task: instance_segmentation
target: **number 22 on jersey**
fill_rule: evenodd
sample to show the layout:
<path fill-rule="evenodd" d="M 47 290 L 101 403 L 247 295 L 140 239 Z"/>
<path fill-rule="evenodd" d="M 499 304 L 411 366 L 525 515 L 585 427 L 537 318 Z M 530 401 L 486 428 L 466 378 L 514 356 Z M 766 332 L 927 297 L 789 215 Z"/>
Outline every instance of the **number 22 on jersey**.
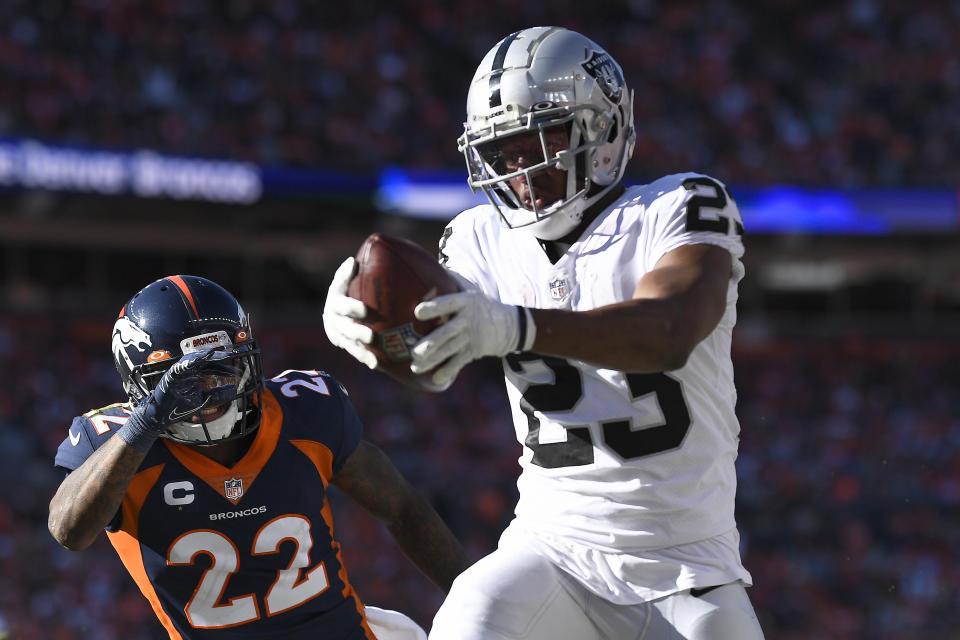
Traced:
<path fill-rule="evenodd" d="M 192 565 L 198 554 L 207 554 L 213 563 L 203 574 L 195 592 L 184 610 L 191 625 L 197 628 L 217 628 L 233 626 L 251 622 L 260 618 L 259 607 L 253 594 L 235 597 L 226 604 L 217 604 L 226 587 L 228 579 L 237 572 L 240 560 L 238 549 L 232 541 L 221 533 L 210 530 L 194 530 L 178 538 L 170 547 L 167 559 L 168 565 Z M 324 592 L 329 586 L 324 563 L 320 563 L 301 576 L 302 571 L 309 566 L 309 556 L 312 545 L 309 522 L 301 516 L 287 515 L 272 520 L 260 529 L 254 539 L 252 555 L 278 554 L 281 542 L 293 540 L 297 548 L 288 567 L 279 571 L 265 598 L 266 615 L 271 616 L 295 607 Z"/>
<path fill-rule="evenodd" d="M 194 530 L 182 535 L 170 545 L 166 561 L 170 566 L 194 564 L 198 554 L 207 554 L 213 563 L 203 574 L 195 591 L 185 608 L 185 613 L 191 625 L 196 628 L 222 628 L 253 622 L 262 616 L 254 593 L 235 597 L 225 604 L 217 604 L 226 590 L 228 579 L 238 571 L 241 562 L 240 553 L 233 541 L 222 533 L 211 530 Z M 262 527 L 254 538 L 252 555 L 257 556 L 279 553 L 282 541 L 292 541 L 296 546 L 292 559 L 285 569 L 279 570 L 264 599 L 265 612 L 268 617 L 297 607 L 330 588 L 325 566 L 322 561 L 310 569 L 310 553 L 313 543 L 308 519 L 298 515 L 285 515 L 273 519 Z M 329 390 L 317 371 L 288 370 L 273 378 L 273 382 L 284 382 L 280 392 L 287 397 L 298 397 L 300 389 L 328 396 Z M 297 372 L 313 376 L 310 380 L 296 379 L 288 382 L 286 375 Z"/>

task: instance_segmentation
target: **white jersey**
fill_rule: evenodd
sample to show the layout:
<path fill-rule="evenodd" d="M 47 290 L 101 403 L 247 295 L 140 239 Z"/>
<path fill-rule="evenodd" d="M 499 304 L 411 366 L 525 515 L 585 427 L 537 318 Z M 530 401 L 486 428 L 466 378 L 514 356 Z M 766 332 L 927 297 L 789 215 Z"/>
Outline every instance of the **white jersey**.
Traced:
<path fill-rule="evenodd" d="M 627 374 L 578 361 L 518 352 L 503 359 L 517 437 L 523 448 L 515 523 L 561 546 L 570 544 L 602 553 L 644 555 L 651 551 L 727 535 L 735 536 L 734 506 L 739 425 L 735 412 L 736 395 L 730 351 L 731 335 L 736 319 L 737 286 L 744 273 L 741 215 L 722 183 L 697 173 L 669 175 L 649 184 L 630 188 L 598 217 L 556 263 L 551 262 L 532 234 L 502 227 L 495 208 L 485 204 L 461 213 L 450 223 L 441 241 L 441 262 L 506 304 L 583 311 L 631 299 L 638 282 L 668 252 L 683 245 L 706 243 L 726 248 L 734 259 L 725 312 L 715 330 L 695 347 L 684 368 L 664 373 Z"/>

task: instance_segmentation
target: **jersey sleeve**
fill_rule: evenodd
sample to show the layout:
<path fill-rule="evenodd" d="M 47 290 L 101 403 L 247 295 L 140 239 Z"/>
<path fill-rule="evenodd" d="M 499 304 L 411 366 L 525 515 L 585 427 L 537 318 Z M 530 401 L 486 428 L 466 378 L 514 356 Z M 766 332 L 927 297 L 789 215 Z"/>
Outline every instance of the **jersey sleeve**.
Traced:
<path fill-rule="evenodd" d="M 73 419 L 68 431 L 67 436 L 58 448 L 54 462 L 55 466 L 71 471 L 79 467 L 95 450 L 101 446 L 112 436 L 114 431 L 125 423 L 131 414 L 127 405 L 117 403 L 98 409 L 90 411 Z"/>
<path fill-rule="evenodd" d="M 332 469 L 335 475 L 358 445 L 362 434 L 362 424 L 343 387 L 335 378 L 325 372 L 314 370 L 288 370 L 268 381 L 267 387 L 279 404 L 282 412 L 283 430 L 293 439 L 306 438 L 323 444 L 332 454 Z"/>
<path fill-rule="evenodd" d="M 64 476 L 80 467 L 94 452 L 112 436 L 114 430 L 123 424 L 129 417 L 129 412 L 124 405 L 117 404 L 91 411 L 72 420 L 67 436 L 58 448 L 54 462 L 55 467 L 62 469 L 66 472 Z M 119 508 L 113 519 L 105 528 L 109 531 L 116 531 L 121 525 L 123 511 Z"/>
<path fill-rule="evenodd" d="M 358 446 L 362 435 L 362 424 L 352 404 L 344 387 L 338 381 L 331 379 L 332 386 L 335 390 L 334 393 L 339 397 L 342 411 L 342 439 L 339 451 L 334 451 L 333 474 L 336 475 L 342 468 L 345 462 Z"/>
<path fill-rule="evenodd" d="M 439 243 L 439 259 L 440 263 L 472 283 L 485 293 L 494 297 L 498 295 L 498 286 L 486 265 L 486 261 L 483 255 L 483 244 L 480 237 L 482 230 L 478 228 L 478 223 L 484 212 L 484 205 L 466 211 L 455 217 L 444 230 Z"/>
<path fill-rule="evenodd" d="M 670 176 L 661 179 L 661 194 L 653 204 L 653 215 L 654 228 L 647 246 L 646 266 L 649 271 L 663 255 L 681 246 L 696 244 L 710 244 L 722 247 L 729 251 L 733 259 L 733 277 L 737 282 L 744 276 L 744 269 L 741 259 L 744 253 L 742 216 L 728 188 L 720 180 L 701 174 L 690 173 Z"/>
<path fill-rule="evenodd" d="M 78 416 L 72 419 L 67 436 L 59 446 L 54 461 L 55 466 L 71 471 L 79 467 L 95 450 L 87 431 L 89 424 L 89 419 L 84 416 Z"/>

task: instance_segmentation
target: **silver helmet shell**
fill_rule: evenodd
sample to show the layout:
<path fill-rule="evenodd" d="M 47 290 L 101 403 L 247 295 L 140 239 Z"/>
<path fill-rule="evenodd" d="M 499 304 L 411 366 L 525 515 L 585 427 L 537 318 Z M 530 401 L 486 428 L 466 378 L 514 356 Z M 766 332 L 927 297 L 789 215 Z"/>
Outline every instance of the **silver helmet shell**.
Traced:
<path fill-rule="evenodd" d="M 634 149 L 633 97 L 625 83 L 620 65 L 601 47 L 581 34 L 559 27 L 532 27 L 509 35 L 492 48 L 482 60 L 470 85 L 467 101 L 467 118 L 458 145 L 468 166 L 468 182 L 473 191 L 482 190 L 500 213 L 502 223 L 509 228 L 523 228 L 539 238 L 552 241 L 569 233 L 581 220 L 584 210 L 601 198 L 619 182 Z M 535 197 L 526 205 L 509 181 L 523 177 L 532 190 L 535 173 L 553 169 L 566 170 L 566 194 L 557 201 L 537 206 Z M 535 163 L 511 170 L 497 163 L 490 151 L 508 137 L 531 134 L 540 136 L 542 153 Z M 556 151 L 549 146 L 543 132 L 564 126 L 570 143 L 566 149 Z"/>

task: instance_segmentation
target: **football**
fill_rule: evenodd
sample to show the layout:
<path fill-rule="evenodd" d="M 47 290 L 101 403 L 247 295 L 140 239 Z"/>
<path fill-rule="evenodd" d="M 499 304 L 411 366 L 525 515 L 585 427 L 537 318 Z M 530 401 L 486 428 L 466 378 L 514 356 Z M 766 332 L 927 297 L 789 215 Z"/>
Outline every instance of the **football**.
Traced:
<path fill-rule="evenodd" d="M 374 233 L 363 242 L 356 255 L 359 270 L 349 284 L 348 295 L 363 302 L 370 309 L 364 323 L 375 331 L 374 342 L 367 347 L 378 357 L 379 369 L 403 384 L 425 391 L 436 392 L 442 390 L 431 381 L 430 372 L 418 375 L 410 371 L 410 350 L 420 339 L 442 323 L 442 319 L 419 321 L 414 318 L 414 308 L 422 301 L 459 291 L 460 285 L 430 253 L 414 242 L 380 233 Z"/>

